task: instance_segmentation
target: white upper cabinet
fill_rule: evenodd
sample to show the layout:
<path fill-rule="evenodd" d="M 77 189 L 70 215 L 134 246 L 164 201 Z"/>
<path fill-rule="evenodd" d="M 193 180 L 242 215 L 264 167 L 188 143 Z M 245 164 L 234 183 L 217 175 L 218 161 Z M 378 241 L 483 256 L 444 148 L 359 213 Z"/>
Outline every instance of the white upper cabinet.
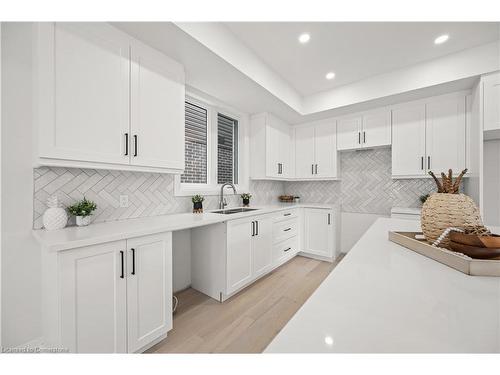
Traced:
<path fill-rule="evenodd" d="M 495 73 L 497 74 L 490 75 L 483 78 L 483 130 L 500 130 L 500 73 Z"/>
<path fill-rule="evenodd" d="M 465 143 L 466 125 L 465 102 L 465 96 L 457 98 L 452 98 L 433 101 L 426 104 L 426 171 L 433 170 L 436 174 L 451 168 L 457 174 L 466 167 Z"/>
<path fill-rule="evenodd" d="M 154 170 L 182 173 L 184 165 L 184 153 L 180 151 L 184 144 L 184 74 L 182 66 L 156 51 L 135 41 L 128 35 L 105 23 L 39 23 L 36 27 L 36 52 L 35 97 L 38 125 L 38 151 L 36 160 L 38 164 L 45 165 L 117 169 Z"/>
<path fill-rule="evenodd" d="M 399 108 L 392 110 L 392 176 L 400 176 L 425 175 L 425 104 L 420 104 L 412 106 Z"/>
<path fill-rule="evenodd" d="M 434 98 L 421 102 L 399 106 L 392 110 L 392 176 L 397 177 L 415 177 L 424 176 L 431 170 L 437 173 L 444 172 L 451 168 L 457 174 L 466 167 L 466 146 L 465 142 L 466 128 L 465 95 L 453 94 Z"/>
<path fill-rule="evenodd" d="M 310 179 L 333 178 L 337 177 L 337 162 L 336 139 L 336 132 L 335 121 L 326 121 L 315 125 L 305 126 L 299 126 L 295 128 L 295 159 L 296 173 L 295 177 L 301 179 Z"/>
<path fill-rule="evenodd" d="M 342 118 L 337 121 L 337 150 L 349 150 L 369 147 L 371 148 L 376 147 L 387 146 L 391 144 L 391 114 L 389 110 L 383 109 L 351 117 Z"/>
<path fill-rule="evenodd" d="M 337 150 L 341 151 L 342 150 L 356 149 L 361 147 L 361 129 L 362 117 L 351 117 L 337 120 Z"/>
<path fill-rule="evenodd" d="M 39 156 L 44 158 L 122 164 L 128 164 L 129 160 L 125 153 L 125 135 L 129 126 L 129 40 L 113 28 L 105 24 L 55 23 L 41 23 L 39 27 L 38 83 L 39 117 Z"/>
<path fill-rule="evenodd" d="M 258 179 L 274 178 L 279 179 L 287 178 L 294 175 L 294 165 L 292 165 L 292 159 L 291 137 L 292 131 L 289 125 L 271 114 L 265 113 L 252 116 L 251 121 L 251 178 Z"/>
<path fill-rule="evenodd" d="M 184 110 L 185 92 L 182 67 L 164 55 L 135 41 L 131 48 L 131 139 L 132 143 L 131 152 L 131 164 L 136 165 L 184 170 L 184 142 L 178 140 L 184 140 Z"/>

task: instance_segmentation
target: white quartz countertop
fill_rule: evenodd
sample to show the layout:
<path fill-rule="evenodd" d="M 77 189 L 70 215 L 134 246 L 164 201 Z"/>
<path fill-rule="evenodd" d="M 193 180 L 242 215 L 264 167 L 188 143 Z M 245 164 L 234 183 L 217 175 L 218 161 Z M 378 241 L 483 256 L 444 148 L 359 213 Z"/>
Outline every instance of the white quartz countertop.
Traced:
<path fill-rule="evenodd" d="M 389 241 L 388 230 L 418 231 L 420 226 L 418 221 L 380 218 L 376 221 L 295 315 L 267 348 L 266 352 L 445 352 L 500 352 L 500 278 L 469 276 Z M 491 228 L 498 233 L 499 228 Z"/>
<path fill-rule="evenodd" d="M 50 231 L 44 230 L 33 230 L 33 235 L 44 249 L 50 251 L 59 251 L 101 243 L 148 235 L 165 232 L 175 231 L 224 222 L 241 218 L 271 213 L 294 208 L 318 208 L 333 209 L 338 206 L 325 204 L 284 204 L 280 205 L 259 206 L 251 207 L 258 210 L 227 215 L 214 213 L 209 211 L 201 214 L 184 213 L 158 216 L 92 224 L 86 227 L 69 227 L 59 230 Z"/>

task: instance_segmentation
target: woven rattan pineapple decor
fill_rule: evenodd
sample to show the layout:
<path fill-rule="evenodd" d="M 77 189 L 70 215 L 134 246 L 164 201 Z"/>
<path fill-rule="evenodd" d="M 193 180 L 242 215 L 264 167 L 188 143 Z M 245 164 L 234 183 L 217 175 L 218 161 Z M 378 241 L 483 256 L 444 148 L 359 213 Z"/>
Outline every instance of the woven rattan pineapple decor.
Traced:
<path fill-rule="evenodd" d="M 437 192 L 430 195 L 422 206 L 421 221 L 422 231 L 425 238 L 429 243 L 433 243 L 447 229 L 451 227 L 460 227 L 458 228 L 483 226 L 479 210 L 474 201 L 468 196 L 459 192 L 462 179 L 468 169 L 464 169 L 457 178 L 453 182 L 453 174 L 451 168 L 447 174 L 441 173 L 441 182 L 431 170 L 429 173 L 433 178 L 437 186 Z M 446 238 L 441 241 L 440 247 L 448 247 L 450 239 Z"/>

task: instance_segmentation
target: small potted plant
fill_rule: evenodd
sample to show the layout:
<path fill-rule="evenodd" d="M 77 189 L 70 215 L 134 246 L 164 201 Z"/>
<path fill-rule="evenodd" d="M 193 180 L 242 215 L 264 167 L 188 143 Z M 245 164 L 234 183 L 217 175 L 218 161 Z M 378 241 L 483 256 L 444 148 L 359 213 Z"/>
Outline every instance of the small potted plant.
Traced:
<path fill-rule="evenodd" d="M 203 211 L 203 202 L 205 198 L 203 196 L 199 195 L 195 195 L 192 197 L 193 207 L 193 213 L 202 213 Z"/>
<path fill-rule="evenodd" d="M 243 206 L 249 206 L 250 202 L 250 198 L 253 196 L 249 193 L 244 193 L 240 195 L 243 201 Z"/>
<path fill-rule="evenodd" d="M 92 212 L 96 210 L 97 206 L 93 201 L 87 200 L 84 196 L 83 200 L 79 201 L 72 205 L 67 208 L 69 213 L 76 217 L 76 222 L 77 226 L 86 226 L 90 224 Z"/>

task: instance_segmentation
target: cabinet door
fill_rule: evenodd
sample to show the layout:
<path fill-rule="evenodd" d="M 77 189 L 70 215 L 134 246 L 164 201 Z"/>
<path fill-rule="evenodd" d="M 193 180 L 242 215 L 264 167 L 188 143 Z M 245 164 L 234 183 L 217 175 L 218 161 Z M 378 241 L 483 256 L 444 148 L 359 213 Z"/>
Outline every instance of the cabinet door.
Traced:
<path fill-rule="evenodd" d="M 295 163 L 296 177 L 301 178 L 310 178 L 314 177 L 314 164 L 315 160 L 314 141 L 314 135 L 315 131 L 313 126 L 306 127 L 297 127 L 295 130 Z"/>
<path fill-rule="evenodd" d="M 387 110 L 385 111 L 380 111 L 366 114 L 363 116 L 362 133 L 361 139 L 363 147 L 375 147 L 389 145 L 391 144 L 391 112 Z"/>
<path fill-rule="evenodd" d="M 109 25 L 94 23 L 48 23 L 39 25 L 37 66 L 38 70 L 37 81 L 38 118 L 39 122 L 39 157 L 119 164 L 129 164 L 129 158 L 126 154 L 126 134 L 129 130 L 129 42 L 126 36 Z"/>
<path fill-rule="evenodd" d="M 266 123 L 266 177 L 281 177 L 280 173 L 281 169 L 279 164 L 281 163 L 280 156 L 280 146 L 279 146 L 282 141 L 282 136 L 281 132 L 279 128 L 276 124 L 276 120 L 271 116 L 267 114 Z"/>
<path fill-rule="evenodd" d="M 167 333 L 172 327 L 172 236 L 170 232 L 165 234 L 148 236 L 127 240 L 127 258 L 128 262 L 127 273 L 128 346 L 128 352 L 135 352 L 157 338 Z"/>
<path fill-rule="evenodd" d="M 304 247 L 303 251 L 310 254 L 331 258 L 334 253 L 334 242 L 333 219 L 332 211 L 323 209 L 304 209 Z"/>
<path fill-rule="evenodd" d="M 172 169 L 182 171 L 184 167 L 185 105 L 184 73 L 181 66 L 167 57 L 146 46 L 136 43 L 131 48 L 131 153 L 131 164 L 140 166 L 157 167 Z"/>
<path fill-rule="evenodd" d="M 415 106 L 398 108 L 392 111 L 392 176 L 414 176 L 425 175 L 425 104 Z"/>
<path fill-rule="evenodd" d="M 427 153 L 426 166 L 427 170 L 431 170 L 437 173 L 444 172 L 451 168 L 457 174 L 465 168 L 465 135 L 466 131 L 465 114 L 465 97 L 438 100 L 426 105 L 426 155 Z"/>
<path fill-rule="evenodd" d="M 486 77 L 483 83 L 483 118 L 484 130 L 500 130 L 500 73 L 495 75 Z"/>
<path fill-rule="evenodd" d="M 335 123 L 327 122 L 329 123 L 320 124 L 315 127 L 315 177 L 336 177 L 337 173 L 337 165 L 336 136 L 336 128 Z"/>
<path fill-rule="evenodd" d="M 361 130 L 362 117 L 353 117 L 351 118 L 347 118 L 341 119 L 337 121 L 337 150 L 346 150 L 360 148 L 362 147 Z"/>
<path fill-rule="evenodd" d="M 252 245 L 253 221 L 245 219 L 232 221 L 227 224 L 227 266 L 226 264 L 227 295 L 235 291 L 244 286 L 252 280 Z"/>
<path fill-rule="evenodd" d="M 75 353 L 123 353 L 127 351 L 127 328 L 125 257 L 126 245 L 125 241 L 119 241 L 96 246 L 87 247 L 60 253 L 59 266 L 61 301 L 60 305 L 61 315 L 62 346 Z"/>
<path fill-rule="evenodd" d="M 291 129 L 289 125 L 283 122 L 280 127 L 280 137 L 279 148 L 280 152 L 279 159 L 279 163 L 281 163 L 280 172 L 280 177 L 290 177 L 292 172 L 291 157 Z"/>
<path fill-rule="evenodd" d="M 269 271 L 272 266 L 272 243 L 273 245 L 272 229 L 273 223 L 271 218 L 255 219 L 256 224 L 255 233 L 252 239 L 252 277 L 255 278 L 260 276 Z"/>

